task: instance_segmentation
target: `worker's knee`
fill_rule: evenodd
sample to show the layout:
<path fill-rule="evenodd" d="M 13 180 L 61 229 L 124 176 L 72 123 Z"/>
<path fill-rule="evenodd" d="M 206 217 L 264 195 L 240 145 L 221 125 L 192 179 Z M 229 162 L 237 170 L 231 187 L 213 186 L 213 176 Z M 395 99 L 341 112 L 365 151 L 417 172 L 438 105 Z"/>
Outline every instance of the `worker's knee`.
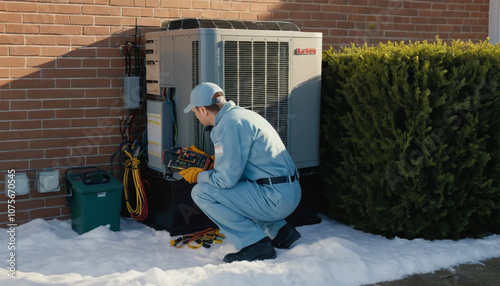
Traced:
<path fill-rule="evenodd" d="M 191 196 L 194 202 L 198 204 L 203 201 L 207 201 L 208 197 L 207 195 L 207 191 L 210 186 L 209 184 L 203 183 L 198 183 L 193 187 L 191 192 Z"/>

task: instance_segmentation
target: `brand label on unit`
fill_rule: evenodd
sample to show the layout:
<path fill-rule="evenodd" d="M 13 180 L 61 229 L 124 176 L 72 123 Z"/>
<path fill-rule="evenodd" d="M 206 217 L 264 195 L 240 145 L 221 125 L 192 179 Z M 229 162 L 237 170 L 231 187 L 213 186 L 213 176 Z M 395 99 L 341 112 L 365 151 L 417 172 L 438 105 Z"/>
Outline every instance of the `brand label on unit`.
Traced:
<path fill-rule="evenodd" d="M 296 48 L 295 50 L 295 54 L 298 55 L 315 55 L 316 53 L 316 48 Z"/>

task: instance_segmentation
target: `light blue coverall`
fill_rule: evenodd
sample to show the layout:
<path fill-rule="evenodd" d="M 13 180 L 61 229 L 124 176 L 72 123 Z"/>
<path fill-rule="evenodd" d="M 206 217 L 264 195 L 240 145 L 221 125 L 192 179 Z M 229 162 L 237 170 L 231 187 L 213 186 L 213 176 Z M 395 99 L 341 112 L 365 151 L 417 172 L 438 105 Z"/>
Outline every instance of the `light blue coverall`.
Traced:
<path fill-rule="evenodd" d="M 192 197 L 194 201 L 200 208 L 221 230 L 237 249 L 256 243 L 267 235 L 273 238 L 286 223 L 284 219 L 293 212 L 299 203 L 301 196 L 301 189 L 298 180 L 277 184 L 256 184 L 256 179 L 289 176 L 296 174 L 296 168 L 277 132 L 266 119 L 254 112 L 235 105 L 233 101 L 228 101 L 216 115 L 215 123 L 210 135 L 215 148 L 215 160 L 214 169 L 202 172 L 198 175 L 197 182 L 192 191 Z"/>

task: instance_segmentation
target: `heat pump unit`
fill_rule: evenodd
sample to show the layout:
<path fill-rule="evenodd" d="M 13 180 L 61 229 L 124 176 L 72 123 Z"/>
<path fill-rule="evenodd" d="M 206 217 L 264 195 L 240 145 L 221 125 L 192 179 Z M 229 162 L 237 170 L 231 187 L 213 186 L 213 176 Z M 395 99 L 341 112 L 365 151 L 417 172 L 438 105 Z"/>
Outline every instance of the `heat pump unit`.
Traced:
<path fill-rule="evenodd" d="M 148 117 L 152 122 L 148 130 L 149 167 L 159 171 L 165 171 L 158 158 L 164 150 L 170 149 L 173 145 L 185 147 L 192 145 L 207 149 L 209 153 L 213 151 L 206 147 L 207 134 L 192 112 L 187 114 L 182 111 L 189 103 L 191 90 L 200 82 L 212 82 L 218 84 L 224 90 L 227 100 L 232 100 L 238 105 L 255 111 L 268 120 L 277 131 L 298 168 L 316 167 L 319 163 L 319 137 L 322 33 L 301 32 L 296 25 L 288 22 L 219 20 L 199 19 L 183 19 L 168 22 L 162 31 L 146 33 L 146 74 L 148 94 L 157 96 L 155 100 L 172 107 L 163 109 L 172 113 L 159 115 L 148 111 Z M 164 134 L 173 134 L 170 140 L 149 140 L 150 136 L 157 137 L 153 132 L 158 130 L 158 124 L 172 124 L 171 118 L 175 118 L 174 133 L 170 127 L 164 127 Z"/>

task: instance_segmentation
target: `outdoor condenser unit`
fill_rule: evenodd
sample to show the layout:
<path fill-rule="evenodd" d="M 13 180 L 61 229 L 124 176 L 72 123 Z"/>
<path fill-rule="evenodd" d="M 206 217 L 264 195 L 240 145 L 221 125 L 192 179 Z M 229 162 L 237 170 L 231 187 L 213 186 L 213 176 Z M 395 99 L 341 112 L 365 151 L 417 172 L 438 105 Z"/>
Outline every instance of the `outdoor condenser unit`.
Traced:
<path fill-rule="evenodd" d="M 168 22 L 162 31 L 146 33 L 146 66 L 147 92 L 159 100 L 148 100 L 148 167 L 161 172 L 166 172 L 161 158 L 164 150 L 169 150 L 173 145 L 187 147 L 193 144 L 209 152 L 213 152 L 206 143 L 208 134 L 192 112 L 186 114 L 182 111 L 189 103 L 191 90 L 200 82 L 213 82 L 222 87 L 228 100 L 232 100 L 238 105 L 255 111 L 267 119 L 278 132 L 298 168 L 319 166 L 319 137 L 322 33 L 301 32 L 295 24 L 289 22 L 194 19 L 182 19 Z"/>

